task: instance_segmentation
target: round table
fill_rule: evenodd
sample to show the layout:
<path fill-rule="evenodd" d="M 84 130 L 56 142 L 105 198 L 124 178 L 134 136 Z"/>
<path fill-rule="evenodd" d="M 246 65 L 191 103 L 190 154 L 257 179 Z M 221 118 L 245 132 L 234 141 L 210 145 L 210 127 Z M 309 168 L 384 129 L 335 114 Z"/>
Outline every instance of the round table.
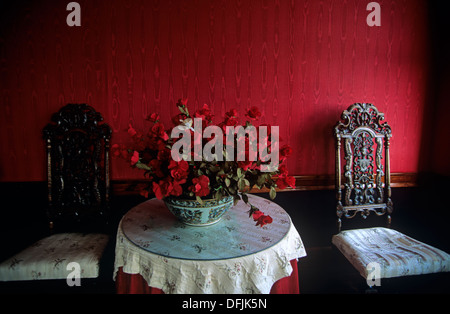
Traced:
<path fill-rule="evenodd" d="M 248 213 L 250 206 L 240 201 L 227 212 L 219 222 L 213 225 L 200 227 L 188 226 L 178 221 L 169 211 L 162 200 L 154 199 L 148 200 L 131 209 L 120 221 L 117 234 L 114 277 L 118 293 L 143 292 L 156 292 L 155 289 L 137 289 L 131 285 L 152 287 L 165 293 L 270 293 L 275 283 L 281 279 L 287 280 L 287 285 L 294 288 L 280 289 L 284 292 L 298 292 L 297 259 L 307 255 L 301 239 L 288 214 L 277 204 L 264 198 L 248 194 L 250 203 L 273 218 L 273 222 L 262 227 L 256 225 Z M 291 273 L 297 275 L 289 281 Z"/>

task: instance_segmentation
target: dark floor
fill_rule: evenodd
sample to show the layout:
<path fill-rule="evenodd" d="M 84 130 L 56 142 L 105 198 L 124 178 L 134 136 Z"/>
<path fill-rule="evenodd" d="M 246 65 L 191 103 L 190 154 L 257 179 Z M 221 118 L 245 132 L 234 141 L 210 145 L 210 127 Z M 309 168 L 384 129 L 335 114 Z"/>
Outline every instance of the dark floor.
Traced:
<path fill-rule="evenodd" d="M 298 191 L 278 193 L 275 201 L 288 211 L 301 236 L 308 255 L 298 261 L 300 292 L 306 294 L 340 294 L 369 292 L 365 281 L 331 245 L 331 237 L 335 232 L 334 191 L 328 190 L 319 191 Z M 450 253 L 450 228 L 448 228 L 449 209 L 441 199 L 442 193 L 438 188 L 393 188 L 393 197 L 394 203 L 393 228 Z M 114 199 L 113 206 L 115 217 L 112 228 L 111 241 L 104 254 L 100 278 L 96 280 L 85 280 L 81 287 L 68 287 L 64 281 L 48 282 L 44 287 L 38 282 L 0 283 L 0 293 L 102 293 L 111 294 L 116 292 L 112 276 L 114 260 L 115 230 L 120 217 L 131 208 L 145 199 L 138 196 L 121 196 Z M 45 221 L 40 214 L 46 200 L 35 201 L 24 198 L 22 206 L 13 203 L 7 208 L 2 209 L 6 218 L 0 222 L 0 260 L 5 259 L 45 235 L 47 229 L 43 227 Z M 386 280 L 381 282 L 381 287 L 377 288 L 378 293 L 449 293 L 450 273 L 407 278 L 398 282 Z M 13 193 L 21 193 L 21 189 L 30 188 L 18 186 Z M 358 218 L 357 227 L 368 222 Z M 38 190 L 33 192 L 40 195 Z"/>

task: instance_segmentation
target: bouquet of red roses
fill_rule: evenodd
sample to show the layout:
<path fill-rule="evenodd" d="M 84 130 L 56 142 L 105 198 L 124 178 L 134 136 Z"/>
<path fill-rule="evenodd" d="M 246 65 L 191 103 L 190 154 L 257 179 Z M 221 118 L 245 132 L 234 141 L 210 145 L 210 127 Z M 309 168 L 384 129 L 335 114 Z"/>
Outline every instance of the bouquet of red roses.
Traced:
<path fill-rule="evenodd" d="M 179 100 L 177 106 L 181 112 L 172 118 L 173 129 L 166 129 L 157 112 L 146 117 L 150 125 L 146 133 L 140 132 L 129 125 L 128 132 L 133 142 L 127 146 L 115 144 L 112 147 L 112 154 L 126 159 L 132 167 L 142 170 L 147 180 L 140 192 L 144 197 L 153 194 L 159 199 L 174 197 L 196 199 L 202 204 L 202 199 L 211 198 L 220 199 L 226 196 L 233 196 L 236 202 L 241 199 L 248 204 L 247 194 L 252 188 L 267 189 L 272 200 L 276 197 L 276 189 L 280 190 L 289 187 L 295 187 L 295 179 L 289 175 L 284 162 L 293 150 L 287 145 L 279 147 L 278 127 L 267 125 L 253 126 L 261 115 L 257 107 L 250 108 L 245 115 L 246 121 L 244 125 L 239 124 L 237 111 L 233 109 L 227 112 L 219 124 L 212 124 L 214 116 L 206 104 L 192 115 L 189 112 L 186 100 Z M 261 226 L 272 222 L 272 218 L 266 215 L 250 204 L 249 215 Z"/>

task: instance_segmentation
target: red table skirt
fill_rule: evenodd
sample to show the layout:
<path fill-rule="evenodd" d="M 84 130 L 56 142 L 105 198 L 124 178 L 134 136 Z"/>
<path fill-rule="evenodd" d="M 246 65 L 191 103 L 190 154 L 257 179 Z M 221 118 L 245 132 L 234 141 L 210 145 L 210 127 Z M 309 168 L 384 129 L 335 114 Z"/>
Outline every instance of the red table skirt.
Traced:
<path fill-rule="evenodd" d="M 150 287 L 144 279 L 140 274 L 128 274 L 123 272 L 122 267 L 120 267 L 117 273 L 116 278 L 116 290 L 118 294 L 163 294 L 163 291 L 157 288 Z M 299 285 L 297 264 L 297 260 L 295 258 L 291 263 L 293 270 L 290 276 L 282 278 L 276 282 L 274 284 L 271 289 L 270 294 L 299 294 Z"/>

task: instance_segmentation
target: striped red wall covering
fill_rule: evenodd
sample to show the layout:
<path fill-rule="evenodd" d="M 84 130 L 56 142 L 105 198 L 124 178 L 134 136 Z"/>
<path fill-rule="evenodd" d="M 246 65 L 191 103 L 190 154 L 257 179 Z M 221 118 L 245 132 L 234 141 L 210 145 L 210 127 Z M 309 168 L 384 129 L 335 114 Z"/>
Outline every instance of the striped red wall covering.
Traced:
<path fill-rule="evenodd" d="M 356 0 L 333 1 L 329 0 L 223 0 L 163 1 L 133 0 L 99 1 L 78 0 L 81 7 L 81 27 L 69 27 L 66 23 L 68 1 L 18 1 L 2 6 L 0 24 L 0 181 L 34 181 L 45 180 L 44 144 L 41 138 L 41 131 L 53 112 L 68 102 L 86 102 L 101 112 L 114 131 L 113 142 L 125 140 L 128 123 L 143 128 L 145 115 L 157 111 L 166 123 L 177 110 L 175 105 L 177 98 L 186 97 L 195 109 L 207 102 L 219 117 L 234 106 L 242 117 L 245 110 L 254 104 L 260 106 L 263 122 L 280 126 L 281 138 L 295 149 L 288 165 L 291 175 L 330 175 L 334 173 L 334 149 L 332 129 L 342 111 L 355 102 L 372 102 L 384 113 L 394 132 L 391 149 L 391 170 L 398 173 L 416 173 L 420 171 L 419 158 L 428 74 L 426 3 L 420 0 L 379 0 L 381 8 L 381 27 L 368 27 L 366 23 L 368 1 Z M 141 178 L 141 173 L 130 170 L 126 165 L 113 161 L 112 176 L 114 180 Z"/>

